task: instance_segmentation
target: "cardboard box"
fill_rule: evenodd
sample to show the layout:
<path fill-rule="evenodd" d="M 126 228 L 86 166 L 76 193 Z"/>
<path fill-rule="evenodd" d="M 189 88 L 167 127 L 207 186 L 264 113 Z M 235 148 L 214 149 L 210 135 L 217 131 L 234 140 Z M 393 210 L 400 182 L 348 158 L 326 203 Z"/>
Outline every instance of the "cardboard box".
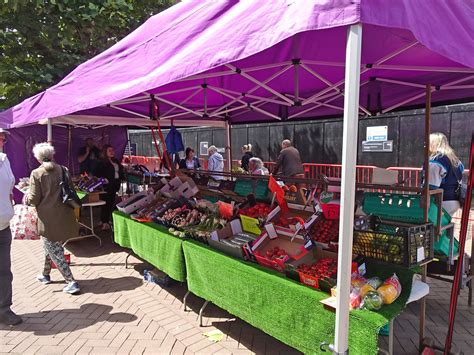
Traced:
<path fill-rule="evenodd" d="M 222 229 L 211 233 L 211 237 L 208 241 L 210 246 L 216 249 L 221 251 L 226 254 L 234 257 L 240 259 L 248 259 L 247 255 L 244 250 L 244 246 L 242 246 L 232 243 L 233 237 L 238 234 L 243 232 L 241 223 L 239 219 L 235 219 L 229 223 Z M 257 236 L 254 237 L 257 239 Z"/>
<path fill-rule="evenodd" d="M 302 189 L 300 189 L 296 192 L 285 191 L 285 193 L 284 197 L 287 202 L 301 205 L 305 205 L 307 202 L 305 195 Z"/>
<path fill-rule="evenodd" d="M 121 212 L 128 214 L 132 214 L 139 209 L 142 208 L 153 201 L 155 197 L 153 191 L 147 190 L 149 191 L 143 191 L 139 193 L 134 195 L 127 199 L 117 204 L 117 209 Z"/>
<path fill-rule="evenodd" d="M 296 260 L 304 256 L 313 245 L 311 241 L 307 241 L 300 235 L 296 234 L 290 229 L 280 227 L 276 227 L 272 224 L 267 224 L 265 227 L 265 231 L 255 242 L 251 247 L 251 251 L 258 263 L 263 266 L 268 267 L 280 272 L 285 272 L 285 263 L 291 260 Z M 288 256 L 270 260 L 265 257 L 267 251 L 274 250 L 275 246 L 285 250 Z M 258 250 L 263 256 L 255 255 Z"/>

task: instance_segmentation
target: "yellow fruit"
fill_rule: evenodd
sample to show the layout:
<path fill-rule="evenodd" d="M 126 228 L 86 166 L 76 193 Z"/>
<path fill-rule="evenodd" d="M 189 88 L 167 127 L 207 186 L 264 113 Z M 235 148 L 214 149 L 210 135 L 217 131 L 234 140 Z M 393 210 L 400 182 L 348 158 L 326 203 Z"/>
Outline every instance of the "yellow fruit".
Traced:
<path fill-rule="evenodd" d="M 375 291 L 375 290 L 371 285 L 367 283 L 368 284 L 366 284 L 360 288 L 360 294 L 362 300 L 366 294 L 370 291 Z"/>
<path fill-rule="evenodd" d="M 397 290 L 393 285 L 389 284 L 384 284 L 377 289 L 377 291 L 380 295 L 381 296 L 384 303 L 385 304 L 390 304 L 394 302 L 397 299 L 398 295 Z"/>

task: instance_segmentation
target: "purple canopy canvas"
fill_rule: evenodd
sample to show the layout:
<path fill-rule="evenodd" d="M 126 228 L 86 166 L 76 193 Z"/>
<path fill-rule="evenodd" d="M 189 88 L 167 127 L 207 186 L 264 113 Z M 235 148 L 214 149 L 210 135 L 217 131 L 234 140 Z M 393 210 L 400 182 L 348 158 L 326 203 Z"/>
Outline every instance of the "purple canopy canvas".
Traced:
<path fill-rule="evenodd" d="M 462 1 L 360 0 L 324 0 L 230 1 L 190 1 L 182 2 L 151 18 L 135 31 L 114 46 L 78 67 L 55 86 L 0 114 L 0 125 L 12 127 L 19 127 L 66 115 L 77 118 L 78 122 L 87 123 L 87 117 L 107 116 L 107 123 L 114 117 L 147 118 L 151 95 L 159 102 L 161 118 L 174 120 L 177 125 L 180 120 L 198 120 L 204 125 L 212 120 L 227 120 L 232 124 L 278 120 L 291 120 L 343 115 L 345 41 L 347 26 L 356 23 L 363 23 L 363 33 L 360 108 L 360 115 L 371 115 L 423 104 L 426 84 L 432 84 L 432 104 L 467 101 L 474 97 L 474 5 Z"/>

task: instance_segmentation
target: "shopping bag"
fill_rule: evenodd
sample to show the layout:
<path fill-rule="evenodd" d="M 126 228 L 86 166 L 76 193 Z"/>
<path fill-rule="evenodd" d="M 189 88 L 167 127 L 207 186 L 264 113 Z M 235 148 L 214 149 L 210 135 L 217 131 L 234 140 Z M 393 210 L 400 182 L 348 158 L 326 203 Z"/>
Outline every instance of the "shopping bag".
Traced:
<path fill-rule="evenodd" d="M 14 216 L 10 222 L 10 228 L 12 233 L 13 239 L 22 240 L 39 240 L 40 238 L 37 231 L 37 226 L 38 218 L 36 208 L 20 204 L 14 206 Z"/>

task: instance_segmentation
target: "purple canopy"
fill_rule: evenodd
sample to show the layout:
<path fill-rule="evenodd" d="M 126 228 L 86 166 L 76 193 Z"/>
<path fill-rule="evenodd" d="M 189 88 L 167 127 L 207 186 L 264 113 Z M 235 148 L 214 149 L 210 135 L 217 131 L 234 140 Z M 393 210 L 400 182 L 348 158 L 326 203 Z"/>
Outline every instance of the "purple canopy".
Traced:
<path fill-rule="evenodd" d="M 77 114 L 77 122 L 86 124 L 89 116 L 108 116 L 108 123 L 113 117 L 148 118 L 150 95 L 154 95 L 160 106 L 161 117 L 173 119 L 178 126 L 180 120 L 197 120 L 204 125 L 211 120 L 228 120 L 233 124 L 285 119 L 294 120 L 311 117 L 342 115 L 343 104 L 345 40 L 348 25 L 360 22 L 363 26 L 360 114 L 370 115 L 423 104 L 426 84 L 433 84 L 433 104 L 459 102 L 474 97 L 474 6 L 462 1 L 362 0 L 328 0 L 300 1 L 290 0 L 241 2 L 229 1 L 190 1 L 182 2 L 151 18 L 139 28 L 114 46 L 78 67 L 58 84 L 0 114 L 0 125 L 16 127 L 37 123 L 45 119 Z"/>

